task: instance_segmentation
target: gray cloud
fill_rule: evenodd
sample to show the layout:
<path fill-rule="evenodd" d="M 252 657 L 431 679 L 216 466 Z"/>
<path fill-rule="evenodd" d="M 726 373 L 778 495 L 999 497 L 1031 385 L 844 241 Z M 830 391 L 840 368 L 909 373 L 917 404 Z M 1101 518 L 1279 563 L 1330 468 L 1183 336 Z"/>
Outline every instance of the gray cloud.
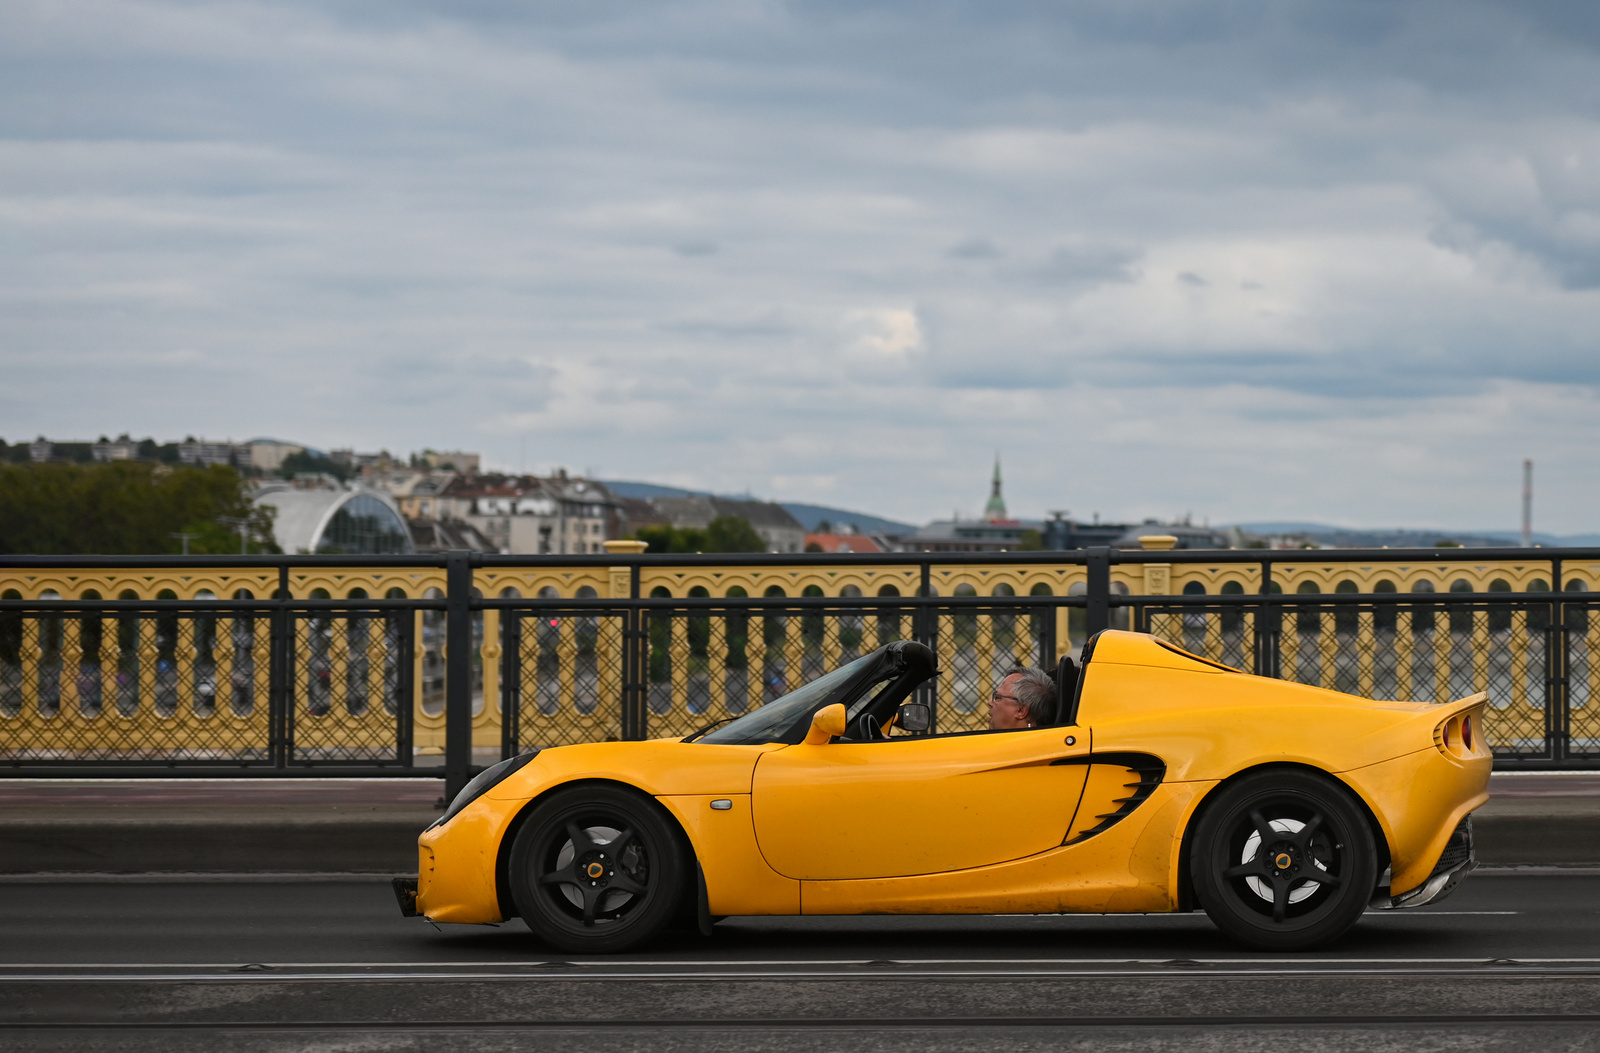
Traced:
<path fill-rule="evenodd" d="M 285 434 L 319 446 L 475 446 L 506 466 L 590 465 L 616 475 L 830 501 L 916 519 L 981 504 L 990 450 L 1003 449 L 1014 508 L 1245 518 L 1330 518 L 1357 524 L 1515 521 L 1515 462 L 1541 462 L 1541 527 L 1577 532 L 1600 521 L 1600 491 L 1575 451 L 1594 448 L 1600 365 L 1600 15 L 1568 2 L 1115 0 L 943 3 L 444 4 L 204 6 L 146 0 L 60 0 L 0 6 L 0 434 Z"/>

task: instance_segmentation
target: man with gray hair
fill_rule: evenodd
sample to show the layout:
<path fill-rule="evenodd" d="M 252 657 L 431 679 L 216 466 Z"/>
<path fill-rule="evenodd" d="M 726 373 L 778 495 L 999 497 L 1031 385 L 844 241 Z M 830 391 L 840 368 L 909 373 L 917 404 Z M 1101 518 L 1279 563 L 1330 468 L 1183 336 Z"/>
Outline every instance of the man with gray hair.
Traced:
<path fill-rule="evenodd" d="M 997 684 L 990 700 L 989 727 L 994 730 L 1018 729 L 1044 726 L 1054 721 L 1056 705 L 1056 685 L 1044 671 L 1033 667 L 1017 666 L 1007 672 Z"/>

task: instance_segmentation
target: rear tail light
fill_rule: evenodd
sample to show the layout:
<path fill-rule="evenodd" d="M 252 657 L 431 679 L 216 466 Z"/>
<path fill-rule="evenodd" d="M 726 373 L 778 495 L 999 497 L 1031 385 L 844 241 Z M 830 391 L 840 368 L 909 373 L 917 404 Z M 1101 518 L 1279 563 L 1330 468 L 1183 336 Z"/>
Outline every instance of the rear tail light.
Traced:
<path fill-rule="evenodd" d="M 1477 709 L 1466 713 L 1457 714 L 1440 723 L 1435 730 L 1435 742 L 1438 749 L 1449 756 L 1462 759 L 1478 756 L 1477 743 L 1479 729 L 1474 726 Z"/>

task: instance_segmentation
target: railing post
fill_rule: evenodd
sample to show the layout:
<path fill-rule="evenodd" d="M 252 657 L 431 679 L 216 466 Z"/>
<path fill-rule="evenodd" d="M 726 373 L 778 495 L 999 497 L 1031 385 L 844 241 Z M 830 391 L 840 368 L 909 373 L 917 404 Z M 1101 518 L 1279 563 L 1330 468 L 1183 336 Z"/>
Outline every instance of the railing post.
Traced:
<path fill-rule="evenodd" d="M 921 563 L 918 589 L 913 616 L 913 635 L 916 640 L 938 653 L 938 621 L 933 606 L 930 562 L 925 559 Z M 931 677 L 917 688 L 914 697 L 931 710 L 934 728 L 938 728 L 938 677 Z"/>
<path fill-rule="evenodd" d="M 642 582 L 641 564 L 635 563 L 630 567 L 629 586 L 629 599 L 634 602 L 629 606 L 625 622 L 625 663 L 622 722 L 622 739 L 637 740 L 645 737 L 645 718 L 649 664 L 649 643 L 645 612 L 637 603 L 641 596 Z"/>
<path fill-rule="evenodd" d="M 522 612 L 512 609 L 501 611 L 500 628 L 502 654 L 500 660 L 500 699 L 502 730 L 501 759 L 517 755 L 522 750 L 520 725 L 522 690 Z"/>
<path fill-rule="evenodd" d="M 1259 676 L 1277 678 L 1281 677 L 1280 648 L 1282 611 L 1269 600 L 1257 608 L 1253 617 L 1254 635 L 1253 673 Z M 1272 596 L 1272 564 L 1264 560 L 1261 565 L 1261 583 L 1259 595 Z"/>
<path fill-rule="evenodd" d="M 1108 546 L 1098 546 L 1085 549 L 1086 573 L 1086 636 L 1091 637 L 1096 633 L 1110 626 L 1110 568 L 1112 549 Z"/>
<path fill-rule="evenodd" d="M 398 763 L 408 768 L 415 766 L 414 737 L 414 716 L 417 703 L 414 659 L 416 619 L 412 608 L 406 608 L 389 614 L 395 628 L 396 664 L 397 754 Z"/>
<path fill-rule="evenodd" d="M 269 626 L 268 711 L 269 754 L 273 768 L 287 768 L 291 749 L 292 706 L 294 696 L 292 688 L 292 663 L 296 623 L 286 605 L 290 598 L 288 567 L 280 564 L 278 586 L 274 593 L 275 602 L 270 611 Z"/>
<path fill-rule="evenodd" d="M 1566 762 L 1571 754 L 1569 660 L 1566 627 L 1566 611 L 1561 599 L 1563 566 L 1560 557 L 1551 560 L 1551 601 L 1546 609 L 1544 638 L 1546 680 L 1544 706 L 1548 755 L 1553 762 Z"/>
<path fill-rule="evenodd" d="M 472 632 L 470 603 L 473 577 L 472 552 L 459 549 L 446 554 L 446 606 L 445 747 L 446 801 L 452 799 L 470 781 L 472 768 L 471 655 Z"/>

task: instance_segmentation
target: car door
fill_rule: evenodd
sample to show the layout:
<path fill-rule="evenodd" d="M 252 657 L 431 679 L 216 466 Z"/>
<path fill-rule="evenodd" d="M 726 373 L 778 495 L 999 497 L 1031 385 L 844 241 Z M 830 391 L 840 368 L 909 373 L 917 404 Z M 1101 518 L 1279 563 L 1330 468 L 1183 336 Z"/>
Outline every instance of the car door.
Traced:
<path fill-rule="evenodd" d="M 762 755 L 757 764 L 752 787 L 752 808 L 758 844 L 768 863 L 780 874 L 797 879 L 830 880 L 907 876 L 973 868 L 1033 855 L 1060 845 L 1069 831 L 1087 776 L 1088 728 L 1056 728 L 909 738 L 870 743 L 799 744 Z"/>

